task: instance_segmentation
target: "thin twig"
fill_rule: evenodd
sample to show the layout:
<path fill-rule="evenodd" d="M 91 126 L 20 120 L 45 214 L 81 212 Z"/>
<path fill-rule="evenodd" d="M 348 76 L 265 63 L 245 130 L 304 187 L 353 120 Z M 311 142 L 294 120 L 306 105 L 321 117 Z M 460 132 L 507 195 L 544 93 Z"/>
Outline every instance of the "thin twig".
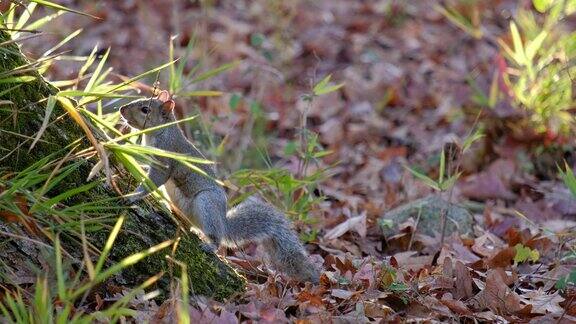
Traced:
<path fill-rule="evenodd" d="M 569 302 L 565 307 L 563 312 L 559 319 L 558 319 L 556 323 L 561 323 L 562 320 L 566 314 L 568 310 L 571 306 L 573 302 L 576 295 L 572 295 L 572 296 Z"/>
<path fill-rule="evenodd" d="M 441 230 L 441 240 L 439 250 L 441 251 L 444 244 L 446 232 L 446 228 L 448 215 L 448 211 L 447 209 L 451 206 L 454 188 L 456 184 L 454 183 L 450 188 L 448 194 L 448 198 L 447 205 L 441 209 L 441 219 L 442 223 Z M 484 107 L 482 107 L 478 113 L 472 126 L 466 137 L 467 138 L 472 135 L 474 130 L 479 122 L 479 119 L 482 114 Z M 462 163 L 463 151 L 460 151 L 456 163 L 455 173 L 453 174 L 458 174 Z M 449 164 L 452 160 L 450 157 Z"/>

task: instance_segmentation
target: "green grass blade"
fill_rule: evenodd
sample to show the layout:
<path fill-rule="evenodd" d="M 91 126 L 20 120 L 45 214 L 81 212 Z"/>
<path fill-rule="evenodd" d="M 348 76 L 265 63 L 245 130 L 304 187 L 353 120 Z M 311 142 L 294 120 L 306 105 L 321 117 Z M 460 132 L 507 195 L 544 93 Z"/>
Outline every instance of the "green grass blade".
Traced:
<path fill-rule="evenodd" d="M 108 48 L 94 71 L 90 79 L 85 88 L 85 91 L 88 92 L 92 91 L 94 86 L 95 85 L 98 78 L 108 57 L 110 52 L 110 48 Z"/>
<path fill-rule="evenodd" d="M 109 149 L 121 151 L 130 154 L 143 155 L 141 154 L 156 156 L 165 157 L 173 159 L 182 162 L 182 161 L 191 163 L 204 164 L 212 164 L 215 162 L 200 158 L 194 157 L 186 154 L 176 153 L 160 149 L 153 147 L 131 144 L 125 144 L 121 145 L 112 143 L 104 143 L 103 145 Z"/>
<path fill-rule="evenodd" d="M 94 270 L 96 277 L 100 273 L 107 257 L 113 246 L 115 240 L 122 226 L 125 219 L 125 215 L 121 215 L 118 219 L 106 242 L 101 254 L 97 262 L 96 266 Z"/>
<path fill-rule="evenodd" d="M 28 151 L 29 152 L 30 152 L 39 140 L 42 135 L 45 131 L 48 125 L 49 121 L 51 115 L 56 102 L 55 97 L 51 95 L 48 98 L 46 107 L 45 116 L 43 120 L 42 124 L 35 137 Z"/>
<path fill-rule="evenodd" d="M 90 92 L 78 90 L 66 90 L 58 92 L 57 96 L 64 97 L 64 96 L 69 97 L 96 97 L 97 99 L 108 98 L 123 98 L 130 99 L 141 98 L 138 96 L 126 95 L 122 95 L 114 93 L 106 92 Z"/>
<path fill-rule="evenodd" d="M 56 235 L 54 243 L 56 262 L 56 268 L 57 286 L 59 297 L 61 301 L 67 301 L 68 299 L 65 283 L 65 277 L 62 266 L 62 257 L 61 246 L 60 242 L 59 235 Z"/>
<path fill-rule="evenodd" d="M 25 83 L 30 82 L 36 80 L 36 77 L 30 76 L 21 76 L 17 77 L 8 77 L 0 79 L 0 84 L 17 83 Z"/>
<path fill-rule="evenodd" d="M 440 190 L 441 189 L 436 181 L 433 180 L 427 176 L 407 166 L 403 166 L 412 173 L 415 177 L 419 179 L 427 185 L 432 188 L 436 190 Z"/>
<path fill-rule="evenodd" d="M 57 18 L 63 14 L 65 13 L 62 11 L 60 11 L 53 14 L 45 16 L 25 26 L 23 29 L 28 30 L 35 30 L 42 27 L 43 26 L 47 23 Z"/>
<path fill-rule="evenodd" d="M 236 60 L 236 61 L 222 65 L 216 68 L 201 74 L 193 79 L 192 79 L 190 83 L 196 83 L 213 77 L 221 73 L 231 69 L 234 68 L 239 65 L 240 61 L 241 60 Z"/>
<path fill-rule="evenodd" d="M 80 193 L 88 191 L 100 184 L 102 182 L 99 180 L 81 186 L 64 192 L 52 198 L 41 204 L 37 203 L 31 208 L 31 212 L 36 211 L 39 207 L 39 206 L 43 205 L 49 208 L 58 203 Z"/>
<path fill-rule="evenodd" d="M 82 29 L 78 29 L 66 37 L 60 42 L 58 44 L 51 48 L 43 54 L 43 56 L 47 56 L 51 54 L 61 47 L 67 43 L 72 39 L 78 35 L 82 32 Z"/>
<path fill-rule="evenodd" d="M 61 5 L 50 1 L 44 0 L 30 0 L 30 2 L 36 3 L 53 9 L 65 11 L 85 16 L 100 20 L 101 18 L 94 16 L 90 14 L 84 13 L 80 11 L 74 10 Z"/>
<path fill-rule="evenodd" d="M 168 240 L 161 243 L 151 247 L 144 251 L 133 254 L 125 258 L 104 271 L 98 274 L 94 280 L 72 292 L 70 297 L 74 299 L 80 296 L 90 289 L 95 285 L 103 281 L 122 270 L 137 263 L 148 256 L 153 254 L 168 247 L 172 245 L 174 241 L 172 240 Z"/>
<path fill-rule="evenodd" d="M 441 152 L 440 158 L 439 175 L 438 183 L 441 184 L 442 184 L 444 180 L 445 170 L 445 164 L 446 160 L 444 148 L 443 148 Z"/>
<path fill-rule="evenodd" d="M 565 162 L 565 166 L 563 171 L 559 166 L 558 169 L 559 171 L 562 179 L 570 191 L 573 197 L 576 198 L 576 177 L 567 162 Z"/>
<path fill-rule="evenodd" d="M 18 29 L 23 29 L 24 26 L 28 21 L 35 10 L 35 9 L 37 5 L 36 3 L 29 3 L 20 16 L 16 24 L 13 28 L 13 29 L 20 30 Z M 16 38 L 18 37 L 13 37 Z"/>
<path fill-rule="evenodd" d="M 186 122 L 190 121 L 198 117 L 196 116 L 193 116 L 186 118 L 172 122 L 157 126 L 134 132 L 117 137 L 111 140 L 104 144 L 109 144 L 118 142 L 124 140 L 128 139 L 128 138 L 145 134 L 162 129 L 167 127 Z"/>

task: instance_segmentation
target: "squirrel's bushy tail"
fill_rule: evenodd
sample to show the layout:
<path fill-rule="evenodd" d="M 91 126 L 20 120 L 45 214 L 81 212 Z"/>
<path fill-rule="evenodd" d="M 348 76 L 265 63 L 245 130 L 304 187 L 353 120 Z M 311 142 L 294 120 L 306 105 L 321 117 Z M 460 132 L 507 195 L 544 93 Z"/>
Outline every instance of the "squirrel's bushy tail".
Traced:
<path fill-rule="evenodd" d="M 303 281 L 319 282 L 319 269 L 311 263 L 305 250 L 294 231 L 290 227 L 290 223 L 281 212 L 269 204 L 254 197 L 250 197 L 242 203 L 227 212 L 227 227 L 224 243 L 233 246 L 255 241 L 262 244 L 268 255 L 271 265 L 277 270 L 284 273 L 293 278 Z"/>

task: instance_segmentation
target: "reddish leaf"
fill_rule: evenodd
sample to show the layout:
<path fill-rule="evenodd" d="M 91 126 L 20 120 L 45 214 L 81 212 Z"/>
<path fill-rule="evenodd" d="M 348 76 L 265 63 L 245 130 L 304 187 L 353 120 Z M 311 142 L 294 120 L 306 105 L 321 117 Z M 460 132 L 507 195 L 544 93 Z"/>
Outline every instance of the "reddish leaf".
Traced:
<path fill-rule="evenodd" d="M 495 255 L 487 261 L 487 266 L 490 268 L 505 268 L 509 266 L 513 263 L 514 256 L 516 255 L 516 249 L 512 247 L 509 247 L 502 250 L 501 250 Z"/>

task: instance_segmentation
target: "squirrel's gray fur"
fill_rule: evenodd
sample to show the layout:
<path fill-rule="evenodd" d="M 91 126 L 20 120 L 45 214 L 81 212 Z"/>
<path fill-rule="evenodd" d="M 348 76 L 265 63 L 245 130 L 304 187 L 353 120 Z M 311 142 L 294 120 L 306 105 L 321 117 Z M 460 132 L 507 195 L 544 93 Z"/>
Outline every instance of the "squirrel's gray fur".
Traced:
<path fill-rule="evenodd" d="M 150 166 L 148 177 L 157 187 L 164 185 L 173 204 L 196 225 L 210 242 L 204 248 L 214 250 L 222 243 L 228 246 L 234 246 L 249 242 L 260 242 L 267 253 L 271 266 L 297 280 L 319 282 L 319 269 L 310 262 L 307 254 L 294 231 L 290 227 L 290 223 L 281 212 L 269 204 L 252 196 L 227 212 L 227 199 L 224 189 L 214 180 L 215 172 L 211 164 L 195 164 L 210 177 L 207 177 L 170 158 L 158 157 L 164 168 L 154 165 Z M 157 126 L 176 120 L 173 113 L 174 102 L 168 98 L 167 93 L 161 93 L 157 98 L 136 100 L 119 108 L 123 117 L 132 128 L 141 129 Z M 146 144 L 164 150 L 204 159 L 203 154 L 188 140 L 176 125 L 173 125 L 145 134 Z M 142 183 L 131 198 L 132 202 L 142 198 L 149 193 L 147 187 Z"/>

